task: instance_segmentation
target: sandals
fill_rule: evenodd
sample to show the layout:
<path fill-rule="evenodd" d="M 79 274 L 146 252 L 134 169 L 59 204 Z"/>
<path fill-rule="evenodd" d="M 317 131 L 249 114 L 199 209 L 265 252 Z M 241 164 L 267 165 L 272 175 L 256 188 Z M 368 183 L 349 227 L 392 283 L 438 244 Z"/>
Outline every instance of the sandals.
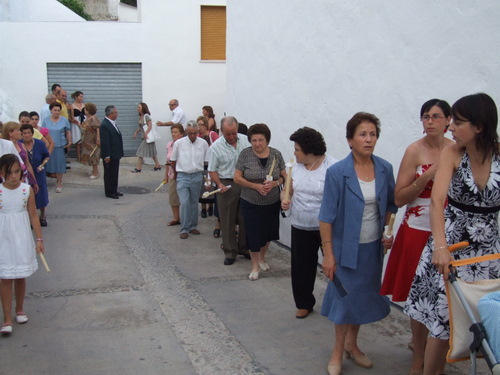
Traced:
<path fill-rule="evenodd" d="M 249 275 L 249 280 L 253 281 L 258 280 L 259 276 L 259 271 L 252 271 Z"/>
<path fill-rule="evenodd" d="M 161 170 L 161 166 L 159 167 L 154 167 L 153 171 L 160 171 Z"/>
<path fill-rule="evenodd" d="M 180 225 L 180 221 L 178 220 L 174 220 L 170 221 L 167 225 L 168 226 L 173 226 Z"/>
<path fill-rule="evenodd" d="M 259 266 L 262 271 L 268 271 L 270 270 L 270 266 L 265 262 L 266 261 L 262 262 L 259 261 Z"/>
<path fill-rule="evenodd" d="M 141 169 L 133 168 L 135 169 L 130 172 L 132 173 L 141 173 L 142 170 Z"/>
<path fill-rule="evenodd" d="M 39 219 L 41 227 L 47 227 L 47 222 L 45 218 L 42 219 L 42 218 Z"/>
<path fill-rule="evenodd" d="M 16 314 L 16 323 L 20 324 L 24 324 L 28 322 L 28 318 L 26 314 L 24 312 L 20 312 Z"/>

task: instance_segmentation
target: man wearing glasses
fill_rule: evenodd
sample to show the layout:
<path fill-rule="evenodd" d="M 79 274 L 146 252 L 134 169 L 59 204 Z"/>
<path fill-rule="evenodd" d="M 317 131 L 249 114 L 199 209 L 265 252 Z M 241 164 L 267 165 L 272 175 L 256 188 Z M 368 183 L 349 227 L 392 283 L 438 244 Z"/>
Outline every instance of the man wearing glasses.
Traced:
<path fill-rule="evenodd" d="M 179 103 L 177 99 L 171 99 L 169 103 L 169 107 L 172 112 L 172 120 L 168 122 L 163 122 L 159 121 L 155 124 L 158 126 L 170 126 L 176 123 L 179 123 L 185 126 L 187 122 L 187 119 L 182 108 L 179 107 Z"/>

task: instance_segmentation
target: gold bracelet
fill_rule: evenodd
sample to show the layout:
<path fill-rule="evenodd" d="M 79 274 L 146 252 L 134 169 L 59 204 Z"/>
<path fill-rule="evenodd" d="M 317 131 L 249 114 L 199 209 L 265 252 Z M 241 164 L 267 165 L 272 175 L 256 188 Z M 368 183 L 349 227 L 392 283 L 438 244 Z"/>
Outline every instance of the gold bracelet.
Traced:
<path fill-rule="evenodd" d="M 321 243 L 321 247 L 325 246 L 323 245 L 327 243 L 332 243 L 332 241 L 322 241 Z"/>

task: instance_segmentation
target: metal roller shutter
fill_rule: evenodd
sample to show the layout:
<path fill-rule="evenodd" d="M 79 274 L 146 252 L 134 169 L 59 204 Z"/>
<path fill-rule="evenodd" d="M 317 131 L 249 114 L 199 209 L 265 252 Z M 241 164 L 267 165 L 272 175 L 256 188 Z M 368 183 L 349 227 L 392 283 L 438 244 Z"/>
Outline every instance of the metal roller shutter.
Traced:
<path fill-rule="evenodd" d="M 142 101 L 142 68 L 141 63 L 47 63 L 48 87 L 48 93 L 53 83 L 59 83 L 68 93 L 68 101 L 72 102 L 70 95 L 77 90 L 84 92 L 84 101 L 96 104 L 98 111 L 97 115 L 101 121 L 104 117 L 104 108 L 108 105 L 116 105 L 119 115 L 117 122 L 123 136 L 125 156 L 134 156 L 140 143 L 140 138 L 133 139 L 132 135 L 138 125 L 137 104 Z"/>

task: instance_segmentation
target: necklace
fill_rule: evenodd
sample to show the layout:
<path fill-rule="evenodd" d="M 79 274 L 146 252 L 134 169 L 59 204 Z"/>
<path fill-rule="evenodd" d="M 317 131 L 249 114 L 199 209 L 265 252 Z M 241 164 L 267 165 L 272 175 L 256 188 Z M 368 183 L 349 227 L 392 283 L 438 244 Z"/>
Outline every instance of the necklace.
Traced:
<path fill-rule="evenodd" d="M 307 167 L 305 168 L 309 171 L 311 171 L 314 166 L 318 160 L 319 160 L 323 157 L 321 156 L 319 156 L 309 168 Z"/>
<path fill-rule="evenodd" d="M 373 163 L 371 163 L 366 165 L 358 164 L 357 166 L 355 163 L 355 170 L 358 177 L 360 179 L 366 182 L 371 182 L 374 178 L 374 170 Z"/>

